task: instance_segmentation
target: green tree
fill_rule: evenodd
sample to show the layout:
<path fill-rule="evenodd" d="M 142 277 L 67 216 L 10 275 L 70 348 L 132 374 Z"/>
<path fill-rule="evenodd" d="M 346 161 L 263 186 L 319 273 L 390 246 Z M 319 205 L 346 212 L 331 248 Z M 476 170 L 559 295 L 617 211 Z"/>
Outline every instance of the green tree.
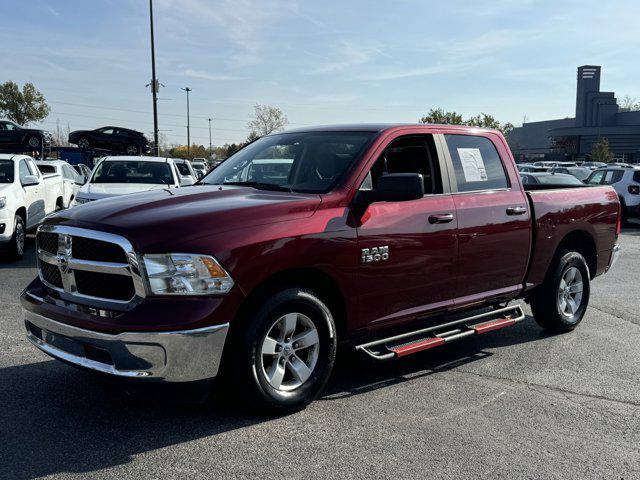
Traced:
<path fill-rule="evenodd" d="M 612 153 L 609 148 L 609 143 L 607 138 L 600 138 L 599 141 L 593 144 L 591 154 L 591 160 L 596 162 L 611 163 L 614 157 Z"/>
<path fill-rule="evenodd" d="M 249 129 L 249 133 L 247 141 L 252 141 L 258 138 L 269 134 L 273 132 L 280 131 L 288 124 L 288 120 L 285 114 L 278 107 L 265 105 L 256 104 L 254 107 L 254 117 L 248 122 L 247 127 Z"/>
<path fill-rule="evenodd" d="M 187 145 L 176 145 L 169 149 L 169 156 L 173 158 L 177 158 L 188 159 L 188 152 Z M 190 153 L 191 159 L 196 158 L 208 158 L 208 148 L 201 145 L 192 144 L 190 149 Z"/>
<path fill-rule="evenodd" d="M 500 130 L 504 135 L 514 128 L 513 124 L 509 123 L 502 124 L 491 115 L 484 113 L 469 118 L 465 120 L 462 115 L 455 112 L 445 111 L 441 108 L 431 109 L 428 114 L 420 119 L 420 123 L 444 124 L 455 125 L 465 125 Z"/>
<path fill-rule="evenodd" d="M 424 116 L 418 121 L 421 123 L 440 124 L 459 125 L 463 125 L 464 121 L 462 115 L 455 112 L 445 112 L 441 107 L 436 109 L 431 109 L 426 116 Z"/>
<path fill-rule="evenodd" d="M 34 85 L 30 83 L 25 83 L 21 91 L 16 82 L 8 81 L 0 86 L 0 115 L 5 117 L 21 125 L 26 125 L 32 122 L 41 121 L 49 115 L 50 109 L 42 93 L 37 90 Z"/>

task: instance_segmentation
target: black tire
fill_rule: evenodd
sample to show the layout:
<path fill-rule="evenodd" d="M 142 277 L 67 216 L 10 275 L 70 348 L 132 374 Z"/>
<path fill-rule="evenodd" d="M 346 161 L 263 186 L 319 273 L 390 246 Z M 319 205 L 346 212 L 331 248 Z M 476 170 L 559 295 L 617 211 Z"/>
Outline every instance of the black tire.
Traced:
<path fill-rule="evenodd" d="M 22 217 L 16 214 L 14 222 L 14 231 L 10 241 L 6 246 L 2 256 L 9 260 L 19 260 L 23 258 L 26 238 L 26 229 Z"/>
<path fill-rule="evenodd" d="M 127 145 L 124 152 L 125 153 L 128 155 L 138 155 L 140 152 L 140 150 L 138 146 L 134 145 Z"/>
<path fill-rule="evenodd" d="M 620 216 L 621 214 L 620 222 L 622 226 L 629 226 L 630 224 L 626 205 L 623 198 L 619 196 L 620 206 Z"/>
<path fill-rule="evenodd" d="M 56 202 L 55 210 L 53 211 L 57 212 L 62 210 L 66 207 L 64 207 L 64 202 L 63 198 L 58 198 Z"/>
<path fill-rule="evenodd" d="M 36 135 L 29 135 L 31 136 L 27 137 L 25 143 L 25 147 L 26 147 L 30 149 L 40 149 L 42 145 L 42 139 L 40 136 Z"/>
<path fill-rule="evenodd" d="M 557 333 L 571 331 L 580 323 L 586 311 L 590 296 L 590 279 L 588 266 L 583 256 L 578 252 L 567 250 L 561 250 L 557 255 L 543 284 L 538 287 L 531 300 L 531 305 L 534 318 L 538 324 L 546 330 Z M 579 281 L 572 282 L 566 282 L 576 270 L 580 274 L 573 277 Z M 581 294 L 579 300 L 577 297 L 578 283 L 581 283 Z M 574 289 L 574 295 L 567 292 Z"/>
<path fill-rule="evenodd" d="M 299 410 L 305 407 L 319 395 L 329 379 L 335 361 L 337 342 L 335 326 L 332 313 L 326 305 L 314 292 L 299 288 L 288 288 L 269 297 L 246 316 L 248 320 L 239 322 L 239 332 L 232 331 L 232 348 L 228 351 L 232 363 L 224 362 L 228 381 L 242 385 L 241 399 L 252 408 L 269 413 L 283 414 Z M 272 335 L 277 328 L 278 320 L 295 313 L 302 324 L 307 321 L 287 343 L 278 344 L 281 348 L 280 353 L 270 354 L 262 354 L 267 335 Z M 306 355 L 305 366 L 309 360 L 311 348 L 317 348 L 317 356 L 308 378 L 295 388 L 290 385 L 300 381 L 293 374 L 295 364 Z M 293 351 L 290 361 L 285 359 L 287 353 L 281 345 L 287 348 L 295 347 L 294 339 L 316 328 L 318 341 L 315 347 L 302 348 Z M 281 366 L 285 373 L 282 379 L 290 378 L 288 387 L 286 381 L 281 380 L 281 389 L 276 388 L 270 383 L 268 370 L 274 371 Z"/>
<path fill-rule="evenodd" d="M 82 150 L 91 150 L 93 145 L 92 141 L 89 138 L 85 137 L 80 137 L 77 142 L 77 146 Z"/>

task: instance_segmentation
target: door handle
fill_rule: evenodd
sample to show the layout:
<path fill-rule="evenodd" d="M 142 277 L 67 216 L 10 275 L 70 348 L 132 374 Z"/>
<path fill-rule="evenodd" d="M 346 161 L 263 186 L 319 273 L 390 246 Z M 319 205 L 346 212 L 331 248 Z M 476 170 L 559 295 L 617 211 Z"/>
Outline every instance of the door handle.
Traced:
<path fill-rule="evenodd" d="M 447 223 L 451 222 L 454 218 L 453 214 L 449 213 L 445 214 L 440 214 L 430 215 L 428 218 L 430 224 Z"/>
<path fill-rule="evenodd" d="M 524 207 L 520 206 L 514 206 L 512 207 L 508 207 L 506 210 L 507 215 L 521 215 L 525 214 L 528 210 Z"/>

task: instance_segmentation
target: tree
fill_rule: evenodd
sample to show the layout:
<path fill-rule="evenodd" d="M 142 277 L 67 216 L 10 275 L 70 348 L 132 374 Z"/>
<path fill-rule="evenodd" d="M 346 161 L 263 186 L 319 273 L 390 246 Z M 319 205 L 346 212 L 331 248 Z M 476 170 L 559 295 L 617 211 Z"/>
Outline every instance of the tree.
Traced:
<path fill-rule="evenodd" d="M 421 123 L 442 124 L 457 125 L 463 125 L 464 123 L 463 117 L 455 112 L 446 112 L 441 108 L 436 109 L 431 109 L 427 115 L 422 117 L 419 121 Z"/>
<path fill-rule="evenodd" d="M 625 95 L 619 99 L 618 103 L 621 109 L 629 111 L 640 111 L 640 103 L 637 98 L 629 96 L 630 95 Z"/>
<path fill-rule="evenodd" d="M 188 159 L 188 152 L 187 145 L 177 145 L 170 148 L 168 152 L 170 157 L 177 158 Z M 208 147 L 206 148 L 202 145 L 192 144 L 190 150 L 191 159 L 196 158 L 208 158 Z"/>
<path fill-rule="evenodd" d="M 42 93 L 37 90 L 33 84 L 29 83 L 24 84 L 22 91 L 14 81 L 8 81 L 0 86 L 0 114 L 21 125 L 26 125 L 32 122 L 41 121 L 49 115 L 50 109 Z"/>
<path fill-rule="evenodd" d="M 482 113 L 474 117 L 470 117 L 465 121 L 461 115 L 455 112 L 445 112 L 442 108 L 431 109 L 428 114 L 420 119 L 420 123 L 446 124 L 453 125 L 465 125 L 483 128 L 488 128 L 500 130 L 504 135 L 514 128 L 513 124 L 509 123 L 502 124 L 490 114 Z"/>
<path fill-rule="evenodd" d="M 258 138 L 276 131 L 280 131 L 288 124 L 288 120 L 285 114 L 278 107 L 256 104 L 254 107 L 254 118 L 248 122 L 247 127 L 250 131 L 247 141 L 252 141 Z"/>
<path fill-rule="evenodd" d="M 607 138 L 600 138 L 597 143 L 593 144 L 591 154 L 591 160 L 597 162 L 609 163 L 613 161 L 613 154 L 609 148 L 609 143 Z"/>

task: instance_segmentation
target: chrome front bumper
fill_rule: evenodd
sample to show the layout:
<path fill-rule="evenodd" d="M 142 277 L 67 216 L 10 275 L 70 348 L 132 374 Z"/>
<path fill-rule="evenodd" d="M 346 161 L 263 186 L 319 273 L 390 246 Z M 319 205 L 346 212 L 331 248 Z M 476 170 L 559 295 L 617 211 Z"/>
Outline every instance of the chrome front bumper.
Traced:
<path fill-rule="evenodd" d="M 113 335 L 82 329 L 57 322 L 29 311 L 25 311 L 25 324 L 27 331 L 27 339 L 42 351 L 55 358 L 88 369 L 120 377 L 154 379 L 169 382 L 181 382 L 201 380 L 215 377 L 218 372 L 229 324 L 218 325 L 193 330 L 166 332 L 122 333 Z"/>
<path fill-rule="evenodd" d="M 615 264 L 618 260 L 620 255 L 620 246 L 616 244 L 613 248 L 611 254 L 608 266 L 607 267 L 607 271 L 609 271 Z"/>

